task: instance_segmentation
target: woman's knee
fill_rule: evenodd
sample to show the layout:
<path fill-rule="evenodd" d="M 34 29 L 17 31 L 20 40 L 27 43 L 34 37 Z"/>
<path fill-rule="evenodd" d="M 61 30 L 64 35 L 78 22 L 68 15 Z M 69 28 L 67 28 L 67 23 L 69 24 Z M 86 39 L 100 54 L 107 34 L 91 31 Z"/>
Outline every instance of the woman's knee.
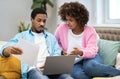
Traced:
<path fill-rule="evenodd" d="M 92 71 L 98 67 L 100 63 L 96 61 L 92 60 L 90 60 L 86 61 L 83 65 L 83 69 L 86 71 Z"/>

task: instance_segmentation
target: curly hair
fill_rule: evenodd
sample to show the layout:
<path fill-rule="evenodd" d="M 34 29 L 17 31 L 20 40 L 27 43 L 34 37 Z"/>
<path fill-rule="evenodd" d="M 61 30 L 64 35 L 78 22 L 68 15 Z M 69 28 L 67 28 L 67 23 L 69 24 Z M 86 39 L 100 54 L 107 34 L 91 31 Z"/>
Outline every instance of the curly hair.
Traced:
<path fill-rule="evenodd" d="M 60 15 L 61 19 L 61 20 L 66 21 L 66 16 L 69 16 L 76 19 L 77 23 L 80 24 L 81 27 L 84 27 L 85 25 L 85 23 L 86 25 L 89 19 L 89 13 L 85 6 L 82 4 L 78 2 L 73 2 L 67 3 L 67 2 L 63 4 L 59 9 L 58 14 Z"/>

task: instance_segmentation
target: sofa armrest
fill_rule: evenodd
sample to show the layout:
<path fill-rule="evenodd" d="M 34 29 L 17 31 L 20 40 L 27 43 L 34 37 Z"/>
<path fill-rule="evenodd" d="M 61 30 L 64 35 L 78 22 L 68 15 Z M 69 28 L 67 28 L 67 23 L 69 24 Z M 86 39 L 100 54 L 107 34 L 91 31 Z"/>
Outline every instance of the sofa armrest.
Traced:
<path fill-rule="evenodd" d="M 0 41 L 0 50 L 2 46 L 8 42 L 6 41 Z"/>

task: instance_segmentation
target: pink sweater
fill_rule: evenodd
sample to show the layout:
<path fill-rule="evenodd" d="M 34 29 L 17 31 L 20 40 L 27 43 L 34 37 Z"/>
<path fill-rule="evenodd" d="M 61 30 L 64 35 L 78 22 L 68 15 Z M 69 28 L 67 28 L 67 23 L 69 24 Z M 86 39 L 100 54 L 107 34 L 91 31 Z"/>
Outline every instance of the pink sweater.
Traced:
<path fill-rule="evenodd" d="M 94 55 L 96 55 L 98 51 L 97 42 L 97 34 L 94 28 L 93 27 L 85 26 L 84 29 L 82 42 L 82 46 L 81 50 L 83 51 L 83 56 L 82 56 L 84 59 L 88 58 L 92 58 L 96 56 Z M 63 50 L 67 51 L 68 47 L 68 28 L 67 24 L 63 23 L 61 24 L 57 27 L 55 34 L 56 39 L 57 38 L 59 44 Z"/>

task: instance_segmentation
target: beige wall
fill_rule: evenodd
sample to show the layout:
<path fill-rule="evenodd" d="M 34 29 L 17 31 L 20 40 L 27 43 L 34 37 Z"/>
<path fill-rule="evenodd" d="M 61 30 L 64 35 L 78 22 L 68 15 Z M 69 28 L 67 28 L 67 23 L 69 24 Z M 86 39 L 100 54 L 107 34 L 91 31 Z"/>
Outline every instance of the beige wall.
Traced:
<path fill-rule="evenodd" d="M 20 25 L 20 21 L 25 21 L 26 25 L 28 23 L 30 23 L 30 16 L 31 10 L 32 0 L 1 0 L 0 3 L 0 29 L 1 27 L 0 32 L 0 40 L 7 41 L 13 37 L 13 35 L 14 37 L 17 32 L 18 34 L 18 26 Z M 55 0 L 53 0 L 53 2 L 55 5 L 52 9 L 51 7 L 47 6 L 48 8 L 47 10 L 48 14 L 48 18 L 46 26 L 47 27 L 49 32 L 54 33 L 53 29 L 54 30 L 56 26 L 57 17 L 56 19 L 56 5 Z"/>
<path fill-rule="evenodd" d="M 32 0 L 1 0 L 0 3 L 0 40 L 5 41 L 9 40 L 10 39 L 14 36 L 15 36 L 16 33 L 18 33 L 18 27 L 20 23 L 20 21 L 25 21 L 26 25 L 28 23 L 30 23 L 30 16 L 31 10 Z M 103 23 L 101 22 L 104 20 L 99 17 L 105 18 L 99 15 L 103 14 L 102 13 L 103 12 L 102 10 L 98 11 L 97 7 L 96 6 L 98 5 L 96 0 L 50 0 L 54 3 L 54 7 L 52 9 L 48 4 L 47 9 L 48 17 L 46 26 L 48 29 L 48 31 L 54 34 L 54 32 L 58 24 L 59 24 L 63 21 L 60 20 L 60 18 L 57 13 L 59 8 L 64 2 L 77 1 L 78 1 L 84 4 L 87 8 L 90 14 L 90 18 L 88 24 L 88 25 L 93 26 L 95 25 L 98 26 L 98 25 L 95 24 L 99 23 Z M 118 25 L 119 26 L 120 28 L 120 25 Z M 100 13 L 98 12 L 100 12 L 102 12 Z"/>
<path fill-rule="evenodd" d="M 31 10 L 30 8 L 32 4 L 32 0 L 1 0 L 0 3 L 0 40 L 8 40 L 14 36 L 18 31 L 18 28 L 20 21 L 29 21 L 29 18 Z"/>

